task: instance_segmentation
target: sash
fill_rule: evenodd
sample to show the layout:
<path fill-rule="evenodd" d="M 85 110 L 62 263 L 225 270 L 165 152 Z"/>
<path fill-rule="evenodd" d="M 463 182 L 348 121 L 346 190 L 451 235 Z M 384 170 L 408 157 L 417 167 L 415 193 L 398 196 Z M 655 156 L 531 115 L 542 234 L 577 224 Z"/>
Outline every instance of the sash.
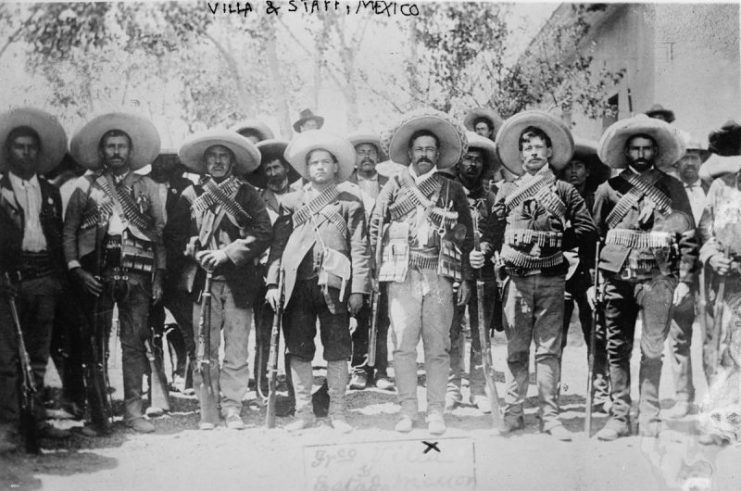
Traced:
<path fill-rule="evenodd" d="M 233 177 L 221 182 L 217 185 L 210 176 L 203 176 L 200 182 L 204 192 L 194 200 L 191 205 L 191 209 L 198 214 L 202 214 L 215 208 L 221 206 L 225 211 L 227 216 L 233 224 L 239 228 L 245 228 L 246 224 L 253 219 L 235 199 L 236 195 L 242 184 L 237 178 Z"/>
<path fill-rule="evenodd" d="M 624 171 L 618 176 L 631 185 L 631 189 L 625 194 L 621 198 L 605 220 L 609 228 L 615 228 L 633 207 L 637 206 L 641 198 L 651 203 L 657 211 L 663 215 L 668 214 L 671 210 L 671 199 L 655 187 L 656 182 L 661 178 L 661 173 L 653 168 L 651 171 L 640 175 L 628 170 Z"/>
<path fill-rule="evenodd" d="M 389 206 L 389 213 L 392 220 L 396 222 L 419 207 L 424 208 L 431 222 L 439 229 L 453 227 L 458 221 L 458 212 L 436 206 L 437 199 L 442 188 L 441 178 L 435 176 L 427 179 L 418 185 L 407 173 L 400 175 L 401 185 L 401 191 L 394 203 Z"/>
<path fill-rule="evenodd" d="M 95 181 L 106 193 L 111 198 L 113 210 L 117 213 L 124 223 L 128 222 L 137 228 L 142 231 L 150 229 L 151 225 L 151 219 L 145 216 L 140 212 L 136 203 L 131 195 L 131 187 L 124 185 L 115 186 L 111 174 L 104 174 Z"/>
<path fill-rule="evenodd" d="M 556 176 L 551 172 L 547 172 L 542 174 L 537 174 L 524 186 L 509 195 L 505 200 L 505 205 L 507 214 L 530 198 L 538 202 L 548 213 L 559 218 L 563 218 L 566 212 L 566 206 L 556 193 L 552 189 L 552 185 L 556 184 Z"/>

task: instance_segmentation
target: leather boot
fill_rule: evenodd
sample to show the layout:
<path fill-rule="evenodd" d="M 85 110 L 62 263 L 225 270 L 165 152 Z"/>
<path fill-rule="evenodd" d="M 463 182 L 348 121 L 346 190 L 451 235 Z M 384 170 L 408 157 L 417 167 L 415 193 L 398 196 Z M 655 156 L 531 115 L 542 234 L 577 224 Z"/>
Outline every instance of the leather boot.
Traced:
<path fill-rule="evenodd" d="M 295 396 L 296 406 L 296 419 L 285 427 L 289 431 L 297 431 L 312 426 L 314 422 L 314 416 L 312 411 L 311 398 L 313 379 L 312 363 L 296 357 L 290 357 L 290 367 Z"/>
<path fill-rule="evenodd" d="M 348 377 L 348 363 L 344 360 L 338 361 L 328 361 L 327 368 L 327 379 L 329 390 L 330 399 L 329 414 L 331 425 L 337 430 L 343 433 L 351 432 L 353 429 L 347 422 L 345 416 L 345 394 Z"/>

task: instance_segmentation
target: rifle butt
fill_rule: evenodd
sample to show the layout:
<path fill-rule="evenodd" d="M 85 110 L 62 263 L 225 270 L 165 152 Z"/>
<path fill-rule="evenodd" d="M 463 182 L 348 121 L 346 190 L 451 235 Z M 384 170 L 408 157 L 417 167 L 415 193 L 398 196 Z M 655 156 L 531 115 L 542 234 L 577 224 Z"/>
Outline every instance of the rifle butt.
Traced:
<path fill-rule="evenodd" d="M 20 419 L 20 425 L 24 440 L 24 446 L 26 453 L 33 454 L 40 454 L 40 446 L 37 422 L 35 412 L 35 404 L 32 400 L 34 395 L 24 396 L 28 398 L 24 404 L 24 406 L 21 410 Z"/>
<path fill-rule="evenodd" d="M 481 279 L 476 279 L 476 285 L 478 316 L 478 333 L 480 345 L 480 351 L 482 359 L 482 367 L 486 384 L 485 388 L 486 394 L 491 406 L 492 422 L 494 428 L 499 430 L 502 426 L 501 413 L 500 409 L 498 392 L 496 387 L 492 365 L 491 350 L 484 307 L 485 305 L 485 282 Z"/>
<path fill-rule="evenodd" d="M 150 367 L 150 403 L 151 407 L 158 408 L 165 412 L 169 412 L 170 408 L 166 381 L 161 361 L 159 361 L 150 341 L 145 339 L 145 344 L 146 352 Z"/>
<path fill-rule="evenodd" d="M 376 361 L 377 351 L 378 327 L 378 313 L 380 292 L 376 291 L 373 295 L 371 302 L 371 324 L 369 333 L 367 365 L 369 367 L 375 367 Z"/>
<path fill-rule="evenodd" d="M 283 310 L 283 304 L 284 300 L 283 295 L 284 271 L 282 267 L 279 270 L 278 292 L 280 292 L 280 296 L 276 311 L 274 314 L 270 337 L 270 346 L 268 362 L 268 393 L 266 413 L 266 428 L 275 428 L 276 408 L 278 357 L 280 332 L 282 324 Z"/>
<path fill-rule="evenodd" d="M 219 422 L 220 418 L 217 406 L 217 402 L 214 390 L 213 391 L 212 380 L 210 374 L 210 363 L 206 362 L 201 364 L 201 382 L 199 386 L 199 398 L 201 414 L 200 421 L 203 423 L 210 423 L 216 426 Z"/>

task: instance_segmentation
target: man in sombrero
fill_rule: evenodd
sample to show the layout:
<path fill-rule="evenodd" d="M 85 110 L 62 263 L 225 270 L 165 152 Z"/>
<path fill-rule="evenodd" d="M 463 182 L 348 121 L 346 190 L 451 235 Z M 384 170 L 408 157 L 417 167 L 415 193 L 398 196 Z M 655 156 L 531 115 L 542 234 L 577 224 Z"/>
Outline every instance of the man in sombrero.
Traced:
<path fill-rule="evenodd" d="M 272 234 L 270 220 L 263 201 L 256 189 L 241 178 L 256 169 L 260 162 L 260 151 L 246 138 L 232 131 L 210 130 L 193 135 L 182 144 L 177 154 L 188 169 L 202 176 L 199 183 L 188 188 L 183 192 L 168 228 L 168 240 L 180 245 L 188 259 L 183 276 L 183 285 L 195 301 L 193 308 L 194 331 L 198 329 L 201 313 L 204 272 L 212 273 L 210 325 L 206 327 L 210 335 L 210 353 L 204 353 L 210 363 L 211 384 L 227 428 L 238 430 L 245 427 L 241 417 L 242 401 L 248 389 L 249 375 L 249 357 L 248 340 L 252 317 L 252 305 L 257 299 L 260 282 L 256 261 L 269 244 Z M 201 410 L 200 430 L 212 430 L 219 421 L 209 420 L 207 411 Z M 194 387 L 201 386 L 202 376 L 196 366 L 193 375 Z M 222 335 L 224 357 L 220 367 L 218 362 Z"/>
<path fill-rule="evenodd" d="M 463 123 L 466 129 L 494 142 L 498 132 L 504 122 L 502 118 L 497 112 L 490 108 L 486 107 L 478 107 L 470 110 L 465 116 Z M 500 166 L 498 169 L 491 168 L 484 174 L 483 179 L 484 185 L 491 191 L 496 194 L 497 189 L 492 189 L 496 182 L 503 180 L 508 171 Z"/>
<path fill-rule="evenodd" d="M 273 139 L 275 138 L 273 131 L 262 121 L 255 119 L 245 119 L 234 124 L 229 130 L 236 132 L 250 140 L 254 145 L 264 140 Z"/>
<path fill-rule="evenodd" d="M 524 111 L 506 120 L 497 137 L 497 150 L 502 164 L 521 177 L 512 182 L 503 184 L 498 193 L 484 240 L 492 245 L 494 251 L 499 251 L 499 262 L 507 277 L 503 295 L 503 321 L 507 342 L 507 391 L 505 395 L 503 434 L 524 428 L 524 403 L 527 392 L 530 344 L 534 342 L 541 430 L 562 441 L 569 441 L 572 437 L 559 421 L 559 393 L 565 280 L 567 265 L 563 253 L 578 244 L 593 244 L 598 235 L 583 199 L 572 185 L 556 179 L 555 174 L 569 162 L 573 154 L 573 141 L 570 131 L 562 121 L 542 111 Z M 485 253 L 471 253 L 471 264 L 477 268 L 483 267 Z"/>
<path fill-rule="evenodd" d="M 467 139 L 463 129 L 446 114 L 431 110 L 420 110 L 405 115 L 390 137 L 389 156 L 393 161 L 408 166 L 401 173 L 392 177 L 380 193 L 371 219 L 370 234 L 372 248 L 382 247 L 379 281 L 387 283 L 390 322 L 394 347 L 393 362 L 402 413 L 394 429 L 400 432 L 411 432 L 418 415 L 417 387 L 417 346 L 421 337 L 423 341 L 427 387 L 427 415 L 428 431 L 435 436 L 447 431 L 443 415 L 447 380 L 450 370 L 450 330 L 455 307 L 468 303 L 473 276 L 467 257 L 473 246 L 473 232 L 470 210 L 464 189 L 460 183 L 442 175 L 440 171 L 450 171 L 461 159 L 467 148 Z M 379 226 L 384 228 L 382 243 L 377 243 Z M 454 292 L 454 283 L 460 283 L 457 298 Z"/>
<path fill-rule="evenodd" d="M 285 152 L 286 160 L 309 182 L 299 190 L 284 197 L 281 204 L 291 213 L 276 222 L 274 239 L 271 248 L 267 279 L 268 291 L 266 298 L 275 311 L 282 295 L 277 286 L 282 283 L 285 312 L 283 322 L 285 341 L 295 393 L 296 419 L 285 427 L 291 432 L 310 427 L 314 422 L 311 401 L 313 375 L 311 363 L 315 354 L 316 323 L 318 319 L 324 357 L 327 362 L 327 382 L 330 400 L 329 415 L 331 426 L 341 434 L 353 431 L 345 416 L 345 393 L 348 380 L 348 360 L 351 355 L 349 316 L 357 314 L 363 303 L 363 298 L 370 290 L 368 274 L 369 264 L 368 238 L 362 201 L 354 189 L 343 183 L 351 173 L 355 162 L 355 151 L 350 141 L 323 130 L 313 130 L 302 133 L 292 140 Z"/>
<path fill-rule="evenodd" d="M 593 254 L 593 247 L 577 247 L 564 253 L 570 265 L 566 277 L 563 327 L 562 350 L 567 346 L 568 335 L 574 304 L 578 305 L 578 316 L 585 343 L 589 348 L 592 325 L 592 308 L 587 297 L 587 290 L 592 284 L 593 268 L 588 267 L 594 263 L 594 256 L 587 257 L 588 254 Z M 597 155 L 597 146 L 598 142 L 574 137 L 574 155 L 567 165 L 558 173 L 558 178 L 574 186 L 584 200 L 591 215 L 594 202 L 594 195 L 598 186 L 609 178 L 611 173 L 610 168 L 601 162 Z M 594 392 L 592 404 L 594 412 L 601 412 L 607 409 L 609 398 L 609 378 L 607 374 L 606 343 L 604 327 L 595 331 L 595 345 L 593 379 Z"/>
<path fill-rule="evenodd" d="M 63 287 L 65 266 L 62 251 L 62 204 L 59 190 L 41 176 L 60 164 L 65 153 L 67 141 L 65 132 L 55 117 L 43 111 L 29 108 L 19 108 L 0 114 L 0 232 L 0 352 L 0 450 L 20 420 L 19 367 L 19 342 L 9 306 L 10 295 L 14 296 L 26 348 L 29 355 L 36 387 L 36 423 L 43 431 L 41 436 L 65 436 L 64 432 L 44 423 L 43 390 L 56 304 Z"/>
<path fill-rule="evenodd" d="M 471 333 L 471 344 L 469 362 L 469 374 L 470 402 L 485 414 L 491 412 L 491 406 L 485 392 L 485 380 L 482 368 L 480 340 L 478 330 L 483 329 L 489 332 L 493 315 L 497 311 L 501 316 L 501 303 L 499 302 L 493 264 L 489 262 L 479 271 L 484 284 L 485 301 L 484 326 L 478 326 L 478 301 L 476 289 L 472 289 L 468 304 L 457 308 L 451 329 L 451 344 L 450 357 L 451 371 L 446 392 L 446 410 L 450 410 L 462 402 L 461 385 L 462 377 L 465 372 L 465 339 L 463 332 L 465 321 L 465 311 L 467 306 Z M 456 166 L 457 179 L 462 185 L 467 196 L 472 219 L 477 221 L 480 239 L 482 229 L 486 228 L 490 213 L 495 202 L 495 193 L 484 188 L 484 176 L 491 172 L 497 171 L 500 164 L 493 141 L 470 131 L 467 134 L 468 149 L 461 160 Z M 480 248 L 487 249 L 492 246 L 484 241 Z"/>
<path fill-rule="evenodd" d="M 300 111 L 299 117 L 293 124 L 293 128 L 296 133 L 301 133 L 310 130 L 321 129 L 324 124 L 324 117 L 314 114 L 312 110 L 307 108 Z"/>
<path fill-rule="evenodd" d="M 370 383 L 383 390 L 392 390 L 393 386 L 387 375 L 388 356 L 387 341 L 389 322 L 387 312 L 387 296 L 384 288 L 379 293 L 375 365 L 371 367 L 367 365 L 368 360 L 369 336 L 371 324 L 372 307 L 368 301 L 364 301 L 363 307 L 357 315 L 357 326 L 352 334 L 353 344 L 353 354 L 351 362 L 352 374 L 349 388 L 355 390 L 365 389 Z M 367 222 L 368 223 L 379 193 L 389 178 L 379 173 L 376 168 L 378 163 L 387 159 L 380 140 L 380 136 L 370 131 L 361 131 L 352 132 L 347 138 L 354 145 L 356 153 L 355 168 L 347 181 L 357 185 L 364 204 Z"/>
<path fill-rule="evenodd" d="M 656 437 L 660 431 L 659 383 L 661 374 L 663 346 L 669 330 L 671 310 L 680 304 L 690 292 L 698 250 L 691 207 L 681 183 L 663 172 L 684 154 L 684 145 L 675 129 L 663 121 L 639 115 L 615 123 L 607 128 L 600 141 L 598 157 L 609 166 L 622 172 L 601 185 L 595 195 L 594 218 L 604 242 L 599 261 L 599 270 L 603 278 L 605 304 L 604 309 L 611 391 L 610 420 L 596 435 L 600 440 L 609 441 L 631 434 L 630 417 L 630 362 L 637 316 L 641 314 L 642 321 L 639 409 L 638 419 L 639 433 L 647 437 Z M 593 286 L 588 293 L 592 299 L 595 295 Z"/>
<path fill-rule="evenodd" d="M 91 314 L 91 325 L 104 325 L 106 341 L 109 334 L 114 304 L 118 306 L 120 325 L 124 385 L 125 423 L 136 431 L 146 433 L 155 431 L 154 425 L 144 417 L 142 402 L 142 376 L 149 370 L 144 343 L 149 336 L 149 306 L 161 300 L 166 257 L 162 237 L 165 220 L 159 185 L 149 178 L 133 172 L 153 162 L 161 149 L 158 131 L 150 121 L 136 115 L 121 112 L 104 114 L 91 120 L 76 133 L 70 144 L 70 152 L 77 162 L 92 171 L 80 178 L 67 206 L 64 227 L 64 252 L 68 267 L 82 291 L 85 310 Z M 97 305 L 97 311 L 93 312 L 93 305 Z"/>

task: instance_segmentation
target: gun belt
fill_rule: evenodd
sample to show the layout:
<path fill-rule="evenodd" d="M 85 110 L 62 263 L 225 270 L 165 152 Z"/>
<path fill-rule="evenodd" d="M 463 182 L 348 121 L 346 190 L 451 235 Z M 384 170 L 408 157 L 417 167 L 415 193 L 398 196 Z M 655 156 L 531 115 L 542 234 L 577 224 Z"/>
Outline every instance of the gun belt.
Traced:
<path fill-rule="evenodd" d="M 420 269 L 437 269 L 439 256 L 439 251 L 436 250 L 430 251 L 410 250 L 409 257 L 409 267 L 416 267 Z"/>
<path fill-rule="evenodd" d="M 659 248 L 670 248 L 675 244 L 671 233 L 667 232 L 648 232 L 624 229 L 612 229 L 607 232 L 605 243 L 643 250 Z"/>
<path fill-rule="evenodd" d="M 550 256 L 540 257 L 531 256 L 516 250 L 505 244 L 502 248 L 500 257 L 506 265 L 520 269 L 529 270 L 552 268 L 561 265 L 564 260 L 563 253 L 560 251 Z"/>
<path fill-rule="evenodd" d="M 505 243 L 511 246 L 525 245 L 532 244 L 536 244 L 540 247 L 560 248 L 562 244 L 563 233 L 550 231 L 540 231 L 528 229 L 508 229 L 505 232 Z"/>

